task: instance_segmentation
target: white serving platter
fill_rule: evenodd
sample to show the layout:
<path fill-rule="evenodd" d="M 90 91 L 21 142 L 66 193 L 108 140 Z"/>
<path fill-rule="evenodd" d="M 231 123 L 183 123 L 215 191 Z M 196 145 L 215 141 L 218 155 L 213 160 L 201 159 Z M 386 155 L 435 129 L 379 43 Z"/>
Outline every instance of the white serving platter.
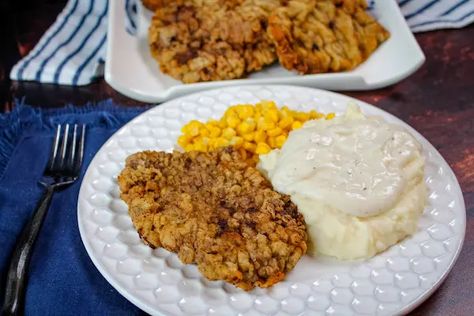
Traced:
<path fill-rule="evenodd" d="M 157 62 L 153 59 L 149 51 L 147 38 L 148 28 L 152 13 L 144 8 L 138 0 L 138 11 L 137 32 L 134 36 L 126 32 L 126 21 L 125 0 L 115 0 L 109 2 L 109 18 L 105 80 L 117 91 L 131 98 L 145 102 L 161 102 L 182 95 L 206 89 L 235 85 L 254 84 L 288 84 L 315 87 L 332 90 L 372 90 L 393 84 L 407 77 L 415 71 L 423 64 L 425 57 L 404 19 L 395 0 L 375 0 L 372 14 L 390 31 L 391 36 L 368 60 L 352 71 L 336 73 L 305 75 L 300 75 L 286 70 L 277 63 L 258 72 L 254 73 L 243 79 L 186 84 L 180 82 L 167 75 L 160 72 Z"/>

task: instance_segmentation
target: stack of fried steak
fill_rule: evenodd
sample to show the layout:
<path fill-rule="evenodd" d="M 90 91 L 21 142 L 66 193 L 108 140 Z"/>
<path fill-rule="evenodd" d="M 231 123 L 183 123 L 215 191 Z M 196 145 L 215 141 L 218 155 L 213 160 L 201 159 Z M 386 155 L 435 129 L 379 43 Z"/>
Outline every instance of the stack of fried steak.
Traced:
<path fill-rule="evenodd" d="M 149 30 L 149 43 L 152 54 L 159 64 L 162 72 L 186 83 L 240 78 L 273 63 L 278 60 L 284 68 L 303 74 L 344 71 L 352 69 L 364 61 L 389 37 L 389 33 L 367 12 L 366 0 L 178 0 L 174 1 L 156 0 L 143 0 L 144 5 L 155 12 Z"/>

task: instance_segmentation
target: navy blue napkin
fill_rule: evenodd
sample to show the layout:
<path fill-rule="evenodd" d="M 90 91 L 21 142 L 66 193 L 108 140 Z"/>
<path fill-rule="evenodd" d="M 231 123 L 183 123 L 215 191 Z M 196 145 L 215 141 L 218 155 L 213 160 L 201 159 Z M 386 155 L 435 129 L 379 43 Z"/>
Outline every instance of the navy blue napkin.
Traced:
<path fill-rule="evenodd" d="M 21 229 L 30 217 L 43 190 L 37 183 L 41 176 L 47 161 L 56 125 L 60 123 L 86 123 L 88 127 L 86 138 L 85 157 L 82 175 L 96 152 L 107 139 L 120 127 L 134 117 L 145 110 L 144 108 L 127 108 L 114 105 L 110 100 L 100 104 L 78 107 L 69 106 L 58 110 L 46 110 L 36 109 L 19 103 L 11 113 L 0 115 L 0 306 L 3 306 L 4 287 L 9 258 Z M 138 315 L 143 313 L 124 298 L 102 277 L 89 258 L 80 238 L 77 222 L 77 198 L 82 178 L 62 192 L 56 193 L 36 243 L 29 270 L 29 278 L 26 296 L 25 315 Z"/>

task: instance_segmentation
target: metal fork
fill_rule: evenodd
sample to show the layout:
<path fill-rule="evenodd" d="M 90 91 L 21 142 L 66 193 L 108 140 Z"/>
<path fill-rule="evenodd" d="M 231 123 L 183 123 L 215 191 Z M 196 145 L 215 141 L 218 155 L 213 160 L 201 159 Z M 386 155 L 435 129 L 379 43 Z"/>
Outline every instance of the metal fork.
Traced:
<path fill-rule="evenodd" d="M 27 274 L 27 270 L 35 241 L 49 207 L 54 192 L 71 184 L 79 177 L 83 158 L 86 126 L 71 125 L 67 124 L 64 126 L 58 125 L 55 136 L 48 163 L 44 171 L 42 178 L 39 183 L 43 185 L 46 189 L 32 217 L 23 229 L 12 254 L 6 282 L 4 303 L 2 315 L 17 315 L 23 313 L 23 300 Z M 72 128 L 72 136 L 70 131 Z"/>

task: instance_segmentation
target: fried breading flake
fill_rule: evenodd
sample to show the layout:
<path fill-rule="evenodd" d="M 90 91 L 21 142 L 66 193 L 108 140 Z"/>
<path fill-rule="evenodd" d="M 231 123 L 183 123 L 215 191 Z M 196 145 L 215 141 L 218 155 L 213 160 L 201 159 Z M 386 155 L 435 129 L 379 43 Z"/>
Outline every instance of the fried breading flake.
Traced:
<path fill-rule="evenodd" d="M 161 247 L 177 253 L 182 263 L 196 263 L 202 274 L 210 280 L 224 280 L 246 290 L 250 290 L 256 286 L 267 287 L 283 279 L 305 253 L 307 248 L 307 236 L 303 217 L 287 195 L 280 194 L 272 190 L 271 184 L 253 167 L 249 166 L 234 149 L 230 147 L 207 153 L 197 152 L 182 153 L 178 152 L 169 153 L 147 151 L 134 154 L 127 159 L 126 166 L 118 178 L 121 191 L 121 197 L 129 205 L 129 213 L 136 228 L 143 241 L 152 247 Z"/>
<path fill-rule="evenodd" d="M 148 9 L 152 11 L 153 11 L 163 6 L 166 0 L 141 0 L 142 4 Z"/>
<path fill-rule="evenodd" d="M 278 6 L 279 0 L 177 0 L 157 7 L 149 29 L 149 43 L 152 54 L 159 62 L 161 71 L 187 83 L 202 81 L 234 79 L 239 78 L 250 72 L 259 70 L 276 60 L 275 49 L 266 31 L 267 18 L 271 11 Z"/>
<path fill-rule="evenodd" d="M 351 70 L 368 58 L 379 45 L 389 37 L 389 33 L 372 17 L 366 11 L 366 0 L 290 0 L 283 6 L 273 11 L 269 18 L 268 32 L 276 47 L 278 58 L 282 66 L 290 70 L 294 70 L 304 74 Z"/>

